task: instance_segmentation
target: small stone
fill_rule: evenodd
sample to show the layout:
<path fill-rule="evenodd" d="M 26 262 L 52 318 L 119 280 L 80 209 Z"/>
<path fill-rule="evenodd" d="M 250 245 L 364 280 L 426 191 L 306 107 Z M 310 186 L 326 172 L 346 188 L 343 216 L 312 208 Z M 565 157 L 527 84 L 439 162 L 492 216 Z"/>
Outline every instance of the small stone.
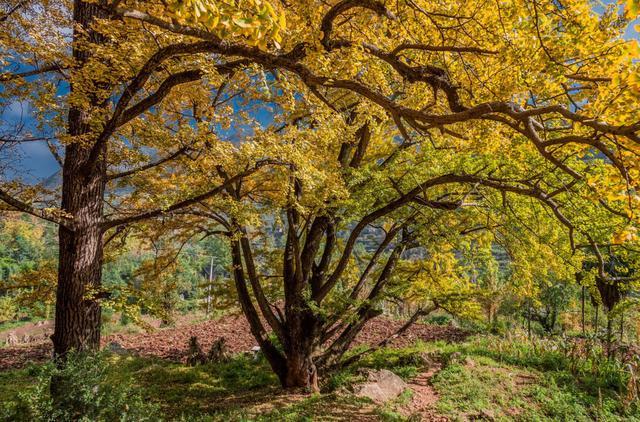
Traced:
<path fill-rule="evenodd" d="M 110 342 L 107 346 L 107 349 L 111 352 L 118 355 L 124 355 L 128 353 L 128 352 L 122 345 L 117 342 L 113 341 L 114 342 Z"/>

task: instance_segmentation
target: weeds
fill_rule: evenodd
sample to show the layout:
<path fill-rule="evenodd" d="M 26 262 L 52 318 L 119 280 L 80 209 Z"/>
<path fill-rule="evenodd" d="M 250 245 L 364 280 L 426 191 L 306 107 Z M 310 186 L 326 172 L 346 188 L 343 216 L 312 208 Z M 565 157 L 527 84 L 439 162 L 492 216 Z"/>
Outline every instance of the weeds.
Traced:
<path fill-rule="evenodd" d="M 27 372 L 36 379 L 33 387 L 19 391 L 14 402 L 3 408 L 1 416 L 5 421 L 109 421 L 118 420 L 122 422 L 131 421 L 152 421 L 160 420 L 157 411 L 157 407 L 142 400 L 141 396 L 127 382 L 116 382 L 109 378 L 109 362 L 105 354 L 90 355 L 75 354 L 68 356 L 65 366 L 60 368 L 51 363 L 38 367 L 33 367 Z M 57 390 L 61 393 L 56 398 L 52 397 L 51 390 Z"/>

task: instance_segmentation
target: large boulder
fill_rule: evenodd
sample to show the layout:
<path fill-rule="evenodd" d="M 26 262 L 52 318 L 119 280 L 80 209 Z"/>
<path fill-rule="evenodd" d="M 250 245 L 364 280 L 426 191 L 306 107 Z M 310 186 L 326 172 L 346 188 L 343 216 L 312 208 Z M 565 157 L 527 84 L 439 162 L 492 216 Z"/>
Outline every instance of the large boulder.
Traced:
<path fill-rule="evenodd" d="M 355 395 L 359 397 L 366 397 L 379 404 L 384 403 L 397 397 L 409 386 L 398 376 L 389 370 L 383 369 L 376 371 L 367 371 L 367 381 L 356 386 L 354 390 Z"/>

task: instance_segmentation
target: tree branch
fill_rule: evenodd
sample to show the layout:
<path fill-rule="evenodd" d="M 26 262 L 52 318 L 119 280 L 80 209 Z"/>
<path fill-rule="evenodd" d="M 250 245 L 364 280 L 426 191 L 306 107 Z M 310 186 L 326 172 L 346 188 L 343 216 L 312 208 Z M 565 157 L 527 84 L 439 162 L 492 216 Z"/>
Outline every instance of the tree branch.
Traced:
<path fill-rule="evenodd" d="M 16 210 L 29 214 L 42 219 L 65 227 L 72 230 L 71 225 L 72 222 L 58 215 L 51 211 L 43 209 L 39 209 L 32 206 L 11 196 L 9 193 L 4 190 L 0 189 L 0 200 L 4 202 Z"/>
<path fill-rule="evenodd" d="M 103 230 L 107 230 L 110 228 L 121 225 L 125 225 L 171 213 L 171 212 L 179 210 L 195 204 L 210 198 L 223 192 L 230 186 L 248 176 L 256 172 L 263 167 L 267 165 L 281 164 L 280 162 L 272 160 L 262 160 L 253 167 L 225 180 L 222 184 L 206 192 L 173 204 L 165 208 L 159 208 L 133 215 L 128 216 L 113 220 L 107 220 L 102 223 Z"/>
<path fill-rule="evenodd" d="M 22 79 L 33 76 L 48 73 L 65 69 L 65 68 L 58 64 L 53 63 L 28 71 L 17 73 L 6 73 L 0 74 L 0 82 L 8 82 L 17 79 Z"/>
<path fill-rule="evenodd" d="M 186 146 L 179 149 L 173 153 L 165 157 L 150 163 L 143 165 L 139 167 L 128 170 L 118 173 L 110 174 L 107 176 L 108 180 L 113 180 L 129 176 L 161 165 L 178 157 L 186 153 L 190 149 Z"/>

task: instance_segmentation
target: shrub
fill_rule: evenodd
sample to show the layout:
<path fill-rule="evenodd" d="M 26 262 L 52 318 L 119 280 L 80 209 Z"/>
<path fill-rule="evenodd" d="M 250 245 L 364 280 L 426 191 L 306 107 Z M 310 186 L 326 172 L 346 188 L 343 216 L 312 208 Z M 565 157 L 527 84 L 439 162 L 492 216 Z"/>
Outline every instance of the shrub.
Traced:
<path fill-rule="evenodd" d="M 18 306 L 16 301 L 14 297 L 8 296 L 0 296 L 0 323 L 7 321 L 13 321 L 17 315 L 18 310 Z"/>
<path fill-rule="evenodd" d="M 36 385 L 33 389 L 20 393 L 16 405 L 11 409 L 6 410 L 3 419 L 17 421 L 135 421 L 160 420 L 157 407 L 144 402 L 127 381 L 109 379 L 109 362 L 104 352 L 96 355 L 76 354 L 69 356 L 65 365 L 60 368 L 53 364 L 48 364 L 38 369 Z M 55 390 L 57 399 L 53 399 L 51 390 Z"/>
<path fill-rule="evenodd" d="M 426 318 L 425 322 L 429 324 L 436 325 L 444 326 L 450 324 L 452 320 L 451 316 L 450 316 L 446 314 L 442 314 L 438 315 L 432 315 Z"/>

